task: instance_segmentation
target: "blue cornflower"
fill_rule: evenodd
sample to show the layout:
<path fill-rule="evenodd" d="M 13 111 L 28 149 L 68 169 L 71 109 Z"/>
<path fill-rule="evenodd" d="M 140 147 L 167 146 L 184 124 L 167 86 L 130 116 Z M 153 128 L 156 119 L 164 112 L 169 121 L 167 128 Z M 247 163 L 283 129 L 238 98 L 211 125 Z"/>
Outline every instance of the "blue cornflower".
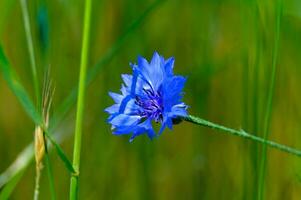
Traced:
<path fill-rule="evenodd" d="M 139 56 L 137 64 L 130 64 L 133 71 L 133 75 L 126 74 L 122 74 L 123 83 L 121 89 L 121 94 L 110 92 L 108 93 L 116 103 L 104 110 L 110 114 L 108 121 L 112 126 L 113 134 L 119 135 L 132 133 L 130 140 L 131 141 L 137 136 L 146 133 L 151 139 L 156 136 L 152 123 L 153 121 L 162 124 L 158 134 L 160 135 L 166 126 L 172 130 L 173 120 L 178 118 L 187 116 L 187 105 L 182 102 L 182 91 L 186 79 L 182 76 L 177 76 L 173 74 L 174 58 L 172 57 L 166 60 L 156 52 L 155 52 L 150 63 L 144 58 Z"/>

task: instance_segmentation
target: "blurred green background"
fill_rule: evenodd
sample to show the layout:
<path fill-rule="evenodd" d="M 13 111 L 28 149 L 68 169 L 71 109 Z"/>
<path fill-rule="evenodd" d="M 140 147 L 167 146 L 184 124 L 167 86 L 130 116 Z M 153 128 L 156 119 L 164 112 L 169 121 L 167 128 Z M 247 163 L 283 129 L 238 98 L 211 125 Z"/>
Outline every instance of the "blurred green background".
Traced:
<path fill-rule="evenodd" d="M 205 128 L 186 123 L 175 126 L 173 131 L 166 130 L 159 138 L 151 141 L 145 136 L 139 137 L 132 143 L 128 143 L 129 136 L 118 137 L 111 134 L 110 126 L 104 122 L 108 116 L 103 110 L 114 102 L 108 97 L 108 91 L 119 91 L 121 82 L 120 73 L 131 73 L 128 62 L 135 62 L 138 54 L 150 59 L 155 50 L 165 57 L 175 56 L 175 73 L 188 77 L 184 100 L 190 107 L 188 112 L 214 122 L 262 136 L 272 65 L 278 1 L 274 0 L 169 0 L 165 1 L 115 0 L 93 0 L 89 62 L 89 70 L 102 59 L 101 69 L 87 90 L 83 134 L 82 159 L 80 177 L 80 199 L 244 199 L 257 199 L 259 168 L 261 156 L 261 145 Z M 30 19 L 40 83 L 42 83 L 46 67 L 50 66 L 52 79 L 55 85 L 54 101 L 51 113 L 56 112 L 64 99 L 78 83 L 80 59 L 84 1 L 52 0 L 28 0 Z M 297 0 L 284 0 L 282 9 L 279 48 L 269 139 L 301 149 L 301 105 L 301 78 L 301 3 Z M 34 124 L 25 112 L 1 75 L 0 78 L 0 172 L 4 171 L 33 139 Z M 11 64 L 17 72 L 22 83 L 34 99 L 34 91 L 20 2 L 13 0 L 0 0 L 0 42 Z M 267 166 L 265 181 L 265 199 L 301 199 L 301 159 L 273 149 L 268 149 Z M 50 155 L 55 177 L 55 188 L 59 199 L 68 199 L 70 176 L 54 150 Z M 31 199 L 33 195 L 35 175 L 35 165 L 32 161 L 9 199 Z M 60 120 L 54 132 L 68 136 L 61 144 L 70 159 L 72 159 L 75 104 L 66 117 Z M 42 175 L 40 193 L 41 199 L 50 199 L 47 175 L 45 168 Z"/>

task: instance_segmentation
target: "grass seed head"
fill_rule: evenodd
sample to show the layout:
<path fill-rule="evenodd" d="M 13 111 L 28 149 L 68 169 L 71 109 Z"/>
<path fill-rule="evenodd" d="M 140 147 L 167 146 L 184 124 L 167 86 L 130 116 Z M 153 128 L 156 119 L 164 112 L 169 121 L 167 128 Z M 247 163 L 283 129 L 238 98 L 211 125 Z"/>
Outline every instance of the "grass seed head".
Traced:
<path fill-rule="evenodd" d="M 43 132 L 42 128 L 40 126 L 36 126 L 35 131 L 35 151 L 36 167 L 40 169 L 43 167 L 42 161 L 45 154 L 45 148 Z"/>

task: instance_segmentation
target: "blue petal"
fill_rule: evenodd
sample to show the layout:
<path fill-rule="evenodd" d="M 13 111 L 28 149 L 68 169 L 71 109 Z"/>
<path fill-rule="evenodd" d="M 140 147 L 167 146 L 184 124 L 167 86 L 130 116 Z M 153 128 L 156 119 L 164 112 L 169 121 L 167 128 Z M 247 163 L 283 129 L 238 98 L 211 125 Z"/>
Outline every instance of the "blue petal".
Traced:
<path fill-rule="evenodd" d="M 130 93 L 124 85 L 123 83 L 120 90 L 123 96 L 126 96 L 130 94 Z"/>
<path fill-rule="evenodd" d="M 153 86 L 154 84 L 154 89 L 157 90 L 163 81 L 164 75 L 164 71 L 163 71 L 161 66 L 162 66 L 165 64 L 161 62 L 161 59 L 158 53 L 156 52 L 155 51 L 151 61 L 150 66 L 152 68 L 148 69 L 149 76 L 152 83 Z"/>
<path fill-rule="evenodd" d="M 147 133 L 148 137 L 151 139 L 155 137 L 156 135 L 155 131 L 154 131 L 152 126 L 151 121 L 152 120 L 148 119 L 146 120 L 142 123 L 136 126 L 135 130 L 133 131 L 133 135 L 131 137 L 129 141 L 132 142 L 134 138 L 142 134 Z"/>
<path fill-rule="evenodd" d="M 170 130 L 172 130 L 173 122 L 172 124 L 172 119 L 170 118 L 168 118 L 166 122 L 167 126 Z"/>
<path fill-rule="evenodd" d="M 147 60 L 141 56 L 138 56 L 138 67 L 141 69 L 147 69 L 149 66 L 149 64 Z"/>
<path fill-rule="evenodd" d="M 122 100 L 124 97 L 121 95 L 116 93 L 110 92 L 109 93 L 110 97 L 115 101 L 115 103 L 119 104 Z"/>
<path fill-rule="evenodd" d="M 167 60 L 166 60 L 164 65 L 166 76 L 173 76 L 173 71 L 174 63 L 175 59 L 172 57 L 170 58 Z"/>
<path fill-rule="evenodd" d="M 122 112 L 120 112 L 121 110 L 119 107 L 119 112 L 124 114 L 130 115 L 134 115 L 137 114 L 140 107 L 136 104 L 136 100 L 132 98 L 130 98 L 129 101 L 127 101 L 126 105 L 123 111 L 122 109 Z"/>
<path fill-rule="evenodd" d="M 180 101 L 182 97 L 182 90 L 186 81 L 186 80 L 184 77 L 180 76 L 173 76 L 172 78 L 168 78 L 164 84 L 163 87 L 163 93 L 164 105 L 171 109 L 171 107 L 169 106 L 180 103 Z"/>
<path fill-rule="evenodd" d="M 166 113 L 163 118 L 164 119 L 162 123 L 162 125 L 160 129 L 158 134 L 161 135 L 164 130 L 166 126 L 170 129 L 172 129 L 172 120 Z"/>
<path fill-rule="evenodd" d="M 138 66 L 132 65 L 134 74 L 137 73 L 140 77 L 143 80 L 152 88 L 155 90 L 157 90 L 161 84 L 163 80 L 164 76 L 164 72 L 161 66 L 165 63 L 161 63 L 161 61 L 160 57 L 157 52 L 155 52 L 152 59 L 150 64 L 142 57 L 138 57 Z"/>
<path fill-rule="evenodd" d="M 132 79 L 133 76 L 128 74 L 123 74 L 121 75 L 123 80 L 127 87 L 131 87 Z"/>
<path fill-rule="evenodd" d="M 112 125 L 117 127 L 120 126 L 132 126 L 138 124 L 141 118 L 140 116 L 132 116 L 124 114 L 119 114 L 109 121 Z"/>
<path fill-rule="evenodd" d="M 119 104 L 115 104 L 111 106 L 106 108 L 105 111 L 106 112 L 110 114 L 117 113 L 118 113 L 119 109 Z"/>
<path fill-rule="evenodd" d="M 135 127 L 136 126 L 118 126 L 120 127 L 115 127 L 114 131 L 113 132 L 114 135 L 119 135 L 130 134 L 133 130 Z"/>
<path fill-rule="evenodd" d="M 157 71 L 162 70 L 160 69 L 159 69 L 161 65 L 161 58 L 157 52 L 154 52 L 150 65 L 154 68 L 154 66 Z"/>
<path fill-rule="evenodd" d="M 127 87 L 126 88 L 128 94 L 136 95 L 137 93 L 138 95 L 141 94 L 143 91 L 143 89 L 147 89 L 151 87 L 149 83 L 147 83 L 147 80 L 142 77 L 136 69 L 138 68 L 134 68 L 134 74 L 137 73 L 136 75 L 135 86 L 132 87 L 133 76 L 131 75 L 126 74 L 122 74 L 122 78 L 125 83 Z"/>
<path fill-rule="evenodd" d="M 187 115 L 187 105 L 186 105 L 183 103 L 175 105 L 172 108 L 170 114 L 169 112 L 169 117 L 173 118 L 181 116 L 184 117 L 188 116 Z"/>
<path fill-rule="evenodd" d="M 140 56 L 138 56 L 138 65 L 135 67 L 134 65 L 133 69 L 136 69 L 134 68 L 138 69 L 138 70 L 143 77 L 147 80 L 149 80 L 149 74 L 148 70 L 149 68 L 149 64 L 146 59 Z"/>

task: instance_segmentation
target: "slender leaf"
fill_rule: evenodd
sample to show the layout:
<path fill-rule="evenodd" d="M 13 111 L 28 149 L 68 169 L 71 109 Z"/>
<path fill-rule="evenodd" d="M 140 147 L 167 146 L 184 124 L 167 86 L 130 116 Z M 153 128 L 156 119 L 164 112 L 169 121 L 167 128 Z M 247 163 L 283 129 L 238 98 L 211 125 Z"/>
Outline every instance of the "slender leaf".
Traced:
<path fill-rule="evenodd" d="M 23 168 L 23 169 L 17 172 L 15 176 L 13 176 L 11 180 L 7 183 L 3 189 L 4 190 L 1 190 L 0 196 L 0 200 L 5 200 L 9 199 L 10 196 L 17 184 L 19 182 L 23 175 L 25 171 L 25 168 Z"/>
<path fill-rule="evenodd" d="M 29 14 L 28 10 L 27 1 L 25 0 L 20 0 L 21 7 L 24 24 L 25 31 L 27 44 L 29 55 L 31 66 L 32 75 L 33 79 L 33 83 L 36 97 L 37 104 L 41 103 L 40 102 L 40 95 L 39 82 L 37 73 L 37 69 L 35 59 L 35 54 L 34 52 L 33 41 L 30 26 Z"/>
<path fill-rule="evenodd" d="M 57 152 L 57 153 L 70 173 L 75 174 L 76 172 L 72 166 L 72 163 L 71 163 L 62 149 L 59 145 L 58 142 L 57 144 L 53 138 L 52 139 L 48 131 L 45 131 L 45 134 L 51 143 L 55 148 L 55 149 Z"/>
<path fill-rule="evenodd" d="M 5 185 L 6 185 L 13 179 L 17 176 L 18 176 L 18 173 L 24 169 L 33 161 L 34 155 L 34 150 L 33 143 L 31 143 L 19 154 L 17 158 L 5 172 L 0 175 L 0 189 L 4 188 Z M 1 191 L 3 192 L 4 189 Z"/>
<path fill-rule="evenodd" d="M 272 68 L 271 77 L 269 85 L 268 96 L 265 115 L 264 118 L 264 127 L 263 138 L 268 141 L 269 135 L 270 124 L 272 113 L 273 101 L 275 86 L 276 68 L 277 64 L 280 39 L 280 26 L 283 6 L 282 5 L 282 0 L 278 0 L 277 2 L 276 11 L 277 16 L 276 17 L 276 28 L 275 33 L 273 53 L 272 62 Z M 258 200 L 262 200 L 265 199 L 265 182 L 267 155 L 267 145 L 265 144 L 264 143 L 261 154 L 260 168 L 258 180 L 259 180 L 258 187 Z"/>
<path fill-rule="evenodd" d="M 41 117 L 37 111 L 29 96 L 26 91 L 22 85 L 18 80 L 17 74 L 14 70 L 10 65 L 7 59 L 4 54 L 2 47 L 0 45 L 0 70 L 3 75 L 4 78 L 8 84 L 10 88 L 16 96 L 22 105 L 26 112 L 36 124 L 41 124 Z"/>

